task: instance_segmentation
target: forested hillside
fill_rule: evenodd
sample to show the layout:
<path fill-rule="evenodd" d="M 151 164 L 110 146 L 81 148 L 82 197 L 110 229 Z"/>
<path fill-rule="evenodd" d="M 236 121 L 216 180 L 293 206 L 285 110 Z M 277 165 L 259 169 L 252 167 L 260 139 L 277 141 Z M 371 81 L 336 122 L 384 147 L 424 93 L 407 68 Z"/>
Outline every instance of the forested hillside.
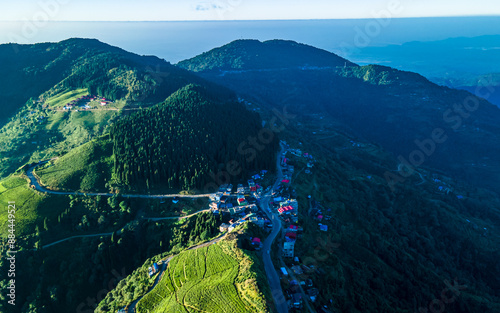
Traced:
<path fill-rule="evenodd" d="M 238 41 L 200 55 L 192 59 L 180 62 L 178 66 L 196 71 L 202 77 L 232 89 L 249 99 L 266 105 L 267 109 L 281 109 L 285 107 L 291 114 L 302 115 L 317 114 L 337 125 L 341 129 L 353 135 L 381 145 L 389 151 L 402 158 L 413 167 L 431 166 L 453 174 L 456 178 L 467 179 L 484 187 L 500 188 L 500 129 L 498 122 L 500 118 L 500 109 L 487 101 L 476 97 L 466 92 L 436 85 L 418 74 L 396 70 L 388 67 L 371 65 L 361 67 L 349 64 L 335 68 L 308 67 L 296 68 L 294 62 L 282 68 L 255 66 L 256 63 L 267 64 L 267 55 L 263 53 L 255 56 L 238 71 L 227 71 L 221 74 L 227 67 L 224 60 L 236 60 L 257 44 L 253 41 Z M 296 43 L 282 42 L 273 53 L 282 55 L 285 61 L 289 55 L 300 55 L 301 64 L 312 64 L 320 50 L 314 52 L 298 48 Z M 432 141 L 433 130 L 442 131 L 440 142 Z M 212 59 L 214 66 L 208 67 L 200 65 Z M 422 142 L 428 143 L 428 149 L 422 147 Z M 485 88 L 481 92 L 486 95 L 489 91 Z M 330 53 L 330 58 L 337 57 Z"/>
<path fill-rule="evenodd" d="M 161 184 L 168 185 L 169 188 L 192 189 L 201 189 L 209 182 L 214 182 L 209 173 L 217 174 L 217 170 L 225 170 L 227 164 L 235 162 L 238 164 L 234 179 L 246 178 L 250 170 L 267 169 L 272 171 L 274 164 L 274 157 L 278 144 L 277 138 L 273 138 L 254 156 L 245 154 L 251 144 L 247 143 L 249 136 L 255 136 L 262 127 L 259 115 L 250 112 L 241 104 L 237 102 L 235 97 L 226 91 L 209 90 L 197 85 L 190 85 L 172 94 L 164 103 L 136 113 L 117 122 L 111 131 L 115 164 L 114 171 L 118 180 L 127 185 L 140 184 L 150 186 Z"/>

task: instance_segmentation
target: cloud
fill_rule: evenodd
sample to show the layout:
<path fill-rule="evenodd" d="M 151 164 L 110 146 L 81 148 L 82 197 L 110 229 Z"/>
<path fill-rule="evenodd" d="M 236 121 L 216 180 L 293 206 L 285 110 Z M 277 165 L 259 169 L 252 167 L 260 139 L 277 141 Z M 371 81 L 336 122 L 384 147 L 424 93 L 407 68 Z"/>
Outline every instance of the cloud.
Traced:
<path fill-rule="evenodd" d="M 203 2 L 196 5 L 195 8 L 196 11 L 203 11 L 218 10 L 222 10 L 226 9 L 225 6 L 221 5 L 220 3 L 212 2 Z"/>

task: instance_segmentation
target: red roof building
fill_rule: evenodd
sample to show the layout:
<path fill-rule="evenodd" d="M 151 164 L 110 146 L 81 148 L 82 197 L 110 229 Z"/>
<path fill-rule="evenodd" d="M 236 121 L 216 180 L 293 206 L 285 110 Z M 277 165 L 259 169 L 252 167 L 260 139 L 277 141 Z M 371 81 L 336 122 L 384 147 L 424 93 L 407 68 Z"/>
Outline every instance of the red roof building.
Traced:
<path fill-rule="evenodd" d="M 294 210 L 293 207 L 289 206 L 284 206 L 286 207 L 282 207 L 278 209 L 278 212 L 281 214 L 289 213 L 289 212 Z"/>
<path fill-rule="evenodd" d="M 254 239 L 253 237 L 252 243 L 255 244 L 260 244 L 261 243 L 261 239 L 257 237 L 255 237 Z"/>
<path fill-rule="evenodd" d="M 294 225 L 290 225 L 288 229 L 289 232 L 297 232 L 298 226 Z"/>

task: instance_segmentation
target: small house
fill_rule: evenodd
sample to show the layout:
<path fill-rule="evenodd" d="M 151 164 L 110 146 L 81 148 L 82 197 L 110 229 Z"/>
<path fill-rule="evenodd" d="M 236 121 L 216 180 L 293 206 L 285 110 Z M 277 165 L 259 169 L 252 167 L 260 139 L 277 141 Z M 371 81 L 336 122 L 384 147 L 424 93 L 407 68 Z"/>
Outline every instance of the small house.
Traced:
<path fill-rule="evenodd" d="M 280 269 L 282 273 L 284 276 L 288 276 L 288 274 L 285 268 L 286 267 L 281 267 Z"/>
<path fill-rule="evenodd" d="M 244 194 L 245 190 L 244 186 L 241 184 L 240 183 L 237 187 L 237 193 L 240 194 Z"/>
<path fill-rule="evenodd" d="M 303 273 L 303 271 L 301 267 L 297 265 L 293 266 L 291 268 L 294 273 L 298 275 L 302 275 Z"/>
<path fill-rule="evenodd" d="M 228 231 L 230 225 L 225 223 L 222 223 L 219 227 L 220 232 L 224 232 Z"/>
<path fill-rule="evenodd" d="M 249 204 L 247 202 L 245 198 L 245 197 L 239 197 L 238 196 L 237 201 L 240 206 L 244 206 Z"/>
<path fill-rule="evenodd" d="M 287 231 L 290 232 L 297 232 L 298 228 L 299 227 L 295 225 L 291 225 L 289 226 Z"/>
<path fill-rule="evenodd" d="M 292 303 L 294 308 L 301 308 L 302 304 L 302 295 L 300 293 L 296 293 L 292 295 Z"/>
<path fill-rule="evenodd" d="M 288 257 L 292 258 L 294 255 L 294 249 L 295 241 L 285 241 L 283 245 L 283 255 L 284 257 Z"/>
<path fill-rule="evenodd" d="M 252 244 L 253 245 L 260 245 L 261 243 L 261 239 L 257 237 L 255 237 L 254 239 L 253 237 Z"/>

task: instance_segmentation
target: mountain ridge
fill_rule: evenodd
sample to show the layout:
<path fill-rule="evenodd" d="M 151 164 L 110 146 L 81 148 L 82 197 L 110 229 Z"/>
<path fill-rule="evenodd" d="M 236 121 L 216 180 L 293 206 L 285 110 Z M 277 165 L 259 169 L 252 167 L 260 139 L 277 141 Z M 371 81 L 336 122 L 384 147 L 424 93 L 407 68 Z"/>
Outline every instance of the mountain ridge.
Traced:
<path fill-rule="evenodd" d="M 274 69 L 282 67 L 300 67 L 304 66 L 319 67 L 358 66 L 353 63 L 339 56 L 330 53 L 330 52 L 307 45 L 288 40 L 270 40 L 261 42 L 257 40 L 243 40 L 234 41 L 219 48 L 215 48 L 192 59 L 179 62 L 176 66 L 195 72 L 254 69 Z M 305 62 L 300 58 L 303 53 L 312 53 L 314 57 Z M 289 53 L 284 55 L 281 54 L 283 46 L 289 49 Z M 232 58 L 230 53 L 238 51 L 239 56 Z"/>

